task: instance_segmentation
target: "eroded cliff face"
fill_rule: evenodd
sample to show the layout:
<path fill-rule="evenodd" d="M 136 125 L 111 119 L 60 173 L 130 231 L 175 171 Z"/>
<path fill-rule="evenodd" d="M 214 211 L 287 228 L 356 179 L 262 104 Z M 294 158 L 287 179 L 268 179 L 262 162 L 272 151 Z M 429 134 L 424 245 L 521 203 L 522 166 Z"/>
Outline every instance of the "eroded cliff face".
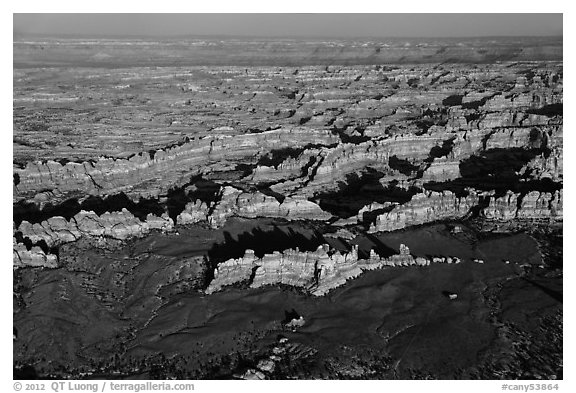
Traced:
<path fill-rule="evenodd" d="M 302 128 L 286 130 L 276 130 L 233 137 L 226 135 L 203 138 L 186 142 L 176 147 L 158 150 L 152 153 L 139 153 L 128 159 L 122 159 L 99 157 L 93 161 L 60 163 L 50 160 L 45 163 L 39 162 L 30 162 L 23 168 L 14 168 L 14 174 L 20 180 L 14 186 L 14 203 L 26 199 L 34 203 L 57 203 L 69 197 L 82 197 L 88 195 L 103 196 L 124 193 L 134 200 L 156 197 L 167 193 L 171 188 L 180 186 L 193 176 L 204 173 L 224 171 L 234 169 L 234 163 L 250 162 L 259 153 L 277 148 L 301 146 L 312 144 L 330 145 L 338 142 L 337 138 L 328 131 Z"/>
<path fill-rule="evenodd" d="M 49 252 L 63 244 L 73 242 L 85 237 L 116 240 L 125 240 L 136 237 L 142 237 L 148 234 L 152 230 L 171 231 L 175 225 L 166 213 L 159 217 L 148 213 L 144 222 L 137 218 L 126 209 L 123 209 L 119 212 L 105 213 L 100 216 L 91 211 L 81 211 L 69 220 L 59 216 L 52 217 L 45 221 L 33 224 L 23 220 L 15 231 L 14 244 L 14 266 L 18 267 L 29 266 L 42 266 L 45 259 L 45 267 L 58 267 L 57 256 Z M 34 246 L 28 251 L 26 245 L 17 242 L 17 238 Z M 39 248 L 38 244 L 44 246 Z"/>
<path fill-rule="evenodd" d="M 178 84 L 178 89 L 167 94 L 186 99 L 170 105 L 199 110 L 192 118 L 179 109 L 169 125 L 175 136 L 166 144 L 166 133 L 144 133 L 125 136 L 135 143 L 139 138 L 154 149 L 119 151 L 127 142 L 112 135 L 104 148 L 78 151 L 77 159 L 69 162 L 62 149 L 67 140 L 57 133 L 53 156 L 43 150 L 42 161 L 26 158 L 31 146 L 19 144 L 27 153 L 15 157 L 13 195 L 15 210 L 14 243 L 14 266 L 58 266 L 58 246 L 86 237 L 123 241 L 146 236 L 154 230 L 176 233 L 179 225 L 221 228 L 232 218 L 295 220 L 346 227 L 358 225 L 372 233 L 398 230 L 439 220 L 459 220 L 473 218 L 498 221 L 531 220 L 557 223 L 562 221 L 563 142 L 562 131 L 562 64 L 555 62 L 442 66 L 395 66 L 323 67 L 192 68 L 197 84 Z M 28 113 L 27 101 L 23 101 L 14 137 L 27 139 L 30 135 L 27 130 L 34 125 Z M 89 118 L 52 117 L 55 129 L 85 126 Z M 127 92 L 150 77 L 150 73 L 140 70 Z M 40 97 L 33 96 L 30 102 L 40 108 L 40 113 L 50 113 Z M 86 70 L 74 75 L 82 92 Z M 222 76 L 222 83 L 213 83 L 213 76 Z M 137 111 L 144 107 L 131 100 Z M 103 81 L 97 69 L 93 77 Z"/>
<path fill-rule="evenodd" d="M 266 195 L 260 192 L 247 193 L 229 186 L 222 188 L 220 201 L 214 207 L 211 214 L 207 219 L 212 227 L 217 228 L 223 225 L 229 217 L 236 216 L 248 218 L 267 217 L 281 218 L 288 220 L 315 220 L 326 221 L 332 218 L 332 215 L 324 211 L 315 203 L 304 198 L 297 198 L 286 197 L 280 202 L 274 197 Z"/>
<path fill-rule="evenodd" d="M 256 218 L 265 217 L 292 220 L 338 221 L 339 225 L 362 224 L 372 232 L 396 230 L 437 220 L 479 217 L 496 220 L 539 219 L 562 220 L 562 65 L 553 63 L 486 64 L 469 69 L 463 65 L 448 69 L 441 66 L 387 67 L 307 67 L 210 70 L 209 75 L 227 75 L 221 86 L 201 77 L 197 85 L 181 85 L 176 94 L 190 97 L 186 105 L 207 107 L 207 102 L 213 102 L 217 110 L 203 112 L 206 131 L 189 135 L 182 133 L 185 120 L 171 120 L 179 136 L 168 146 L 145 151 L 108 156 L 98 155 L 69 162 L 59 149 L 43 161 L 29 160 L 14 166 L 14 202 L 19 208 L 15 243 L 22 254 L 39 244 L 45 251 L 87 235 L 123 240 L 146 235 L 152 229 L 171 231 L 175 225 L 207 225 L 219 229 L 232 217 Z M 145 208 L 138 214 L 133 206 L 118 206 L 89 215 L 81 208 L 88 198 L 109 198 L 121 195 Z M 191 190 L 199 176 L 215 184 L 210 198 Z M 233 113 L 248 110 L 252 119 L 259 119 L 267 126 L 257 127 Z M 77 200 L 77 215 L 58 215 L 73 200 Z M 248 97 L 234 106 L 225 106 L 237 97 Z M 238 120 L 232 125 L 221 122 L 227 115 Z M 353 204 L 350 197 L 358 188 L 360 198 Z M 143 136 L 148 142 L 155 139 L 154 133 Z M 56 123 L 70 122 L 70 117 L 61 117 Z M 43 106 L 39 96 L 31 101 Z M 37 213 L 19 215 L 28 209 Z M 197 75 L 208 70 L 199 66 Z M 19 128 L 29 124 L 18 120 Z M 76 78 L 85 78 L 84 70 Z M 147 78 L 144 72 L 137 81 Z M 25 251 L 22 240 L 28 239 Z M 276 84 L 281 77 L 285 85 Z"/>
<path fill-rule="evenodd" d="M 458 197 L 450 191 L 445 191 L 440 193 L 436 192 L 418 193 L 407 204 L 396 206 L 390 211 L 376 217 L 376 222 L 370 227 L 369 232 L 390 231 L 401 229 L 411 225 L 420 225 L 429 222 L 439 220 L 461 218 L 469 214 L 472 208 L 478 206 L 480 198 L 473 190 L 467 197 Z"/>
<path fill-rule="evenodd" d="M 500 221 L 509 221 L 515 219 L 539 219 L 551 221 L 563 221 L 562 190 L 553 193 L 533 191 L 523 194 L 507 191 L 504 196 L 498 197 L 492 192 L 478 194 L 473 190 L 469 190 L 466 196 L 459 197 L 450 191 L 438 192 L 430 191 L 414 195 L 410 201 L 402 205 L 396 205 L 387 212 L 376 217 L 375 223 L 370 225 L 369 232 L 392 231 L 405 228 L 412 225 L 419 225 L 439 220 L 460 219 L 473 216 L 479 216 Z"/>
<path fill-rule="evenodd" d="M 381 257 L 372 249 L 367 259 L 361 259 L 358 255 L 358 246 L 353 246 L 351 251 L 342 253 L 325 244 L 318 247 L 317 251 L 307 252 L 291 249 L 264 255 L 260 258 L 256 257 L 253 250 L 247 250 L 242 258 L 228 260 L 219 264 L 215 270 L 213 278 L 205 292 L 210 294 L 223 289 L 227 286 L 241 284 L 256 288 L 266 285 L 282 284 L 302 288 L 316 296 L 323 296 L 333 289 L 343 285 L 349 280 L 359 276 L 363 271 L 377 269 L 387 266 L 391 267 L 400 266 L 428 266 L 432 263 L 461 263 L 460 258 L 451 256 L 415 257 L 410 254 L 410 249 L 404 244 L 400 244 L 399 253 L 388 257 Z"/>

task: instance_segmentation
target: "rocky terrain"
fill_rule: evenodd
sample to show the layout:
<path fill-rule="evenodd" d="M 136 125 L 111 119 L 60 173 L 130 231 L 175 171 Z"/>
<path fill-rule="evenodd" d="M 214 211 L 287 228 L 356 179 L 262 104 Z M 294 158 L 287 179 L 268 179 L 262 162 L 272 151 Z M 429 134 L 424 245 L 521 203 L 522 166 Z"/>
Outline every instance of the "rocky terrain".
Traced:
<path fill-rule="evenodd" d="M 320 377 L 325 378 L 562 378 L 563 79 L 562 42 L 532 38 L 520 43 L 514 40 L 488 41 L 356 42 L 238 42 L 172 42 L 163 53 L 159 42 L 139 42 L 125 51 L 129 41 L 35 40 L 14 42 L 13 195 L 14 339 L 15 375 L 62 377 L 121 375 L 125 377 L 256 378 Z M 478 340 L 457 336 L 462 348 L 432 356 L 431 342 L 446 343 L 444 326 L 459 324 Z M 547 358 L 522 369 L 516 341 L 528 337 L 527 351 L 545 351 Z M 292 309 L 302 314 L 301 324 L 286 328 L 277 312 Z M 361 313 L 346 321 L 345 314 L 377 308 L 386 322 Z M 378 355 L 358 352 L 365 343 L 381 350 Z M 503 305 L 508 303 L 523 309 L 515 314 Z M 188 49 L 204 61 L 189 61 Z M 556 345 L 542 349 L 547 336 Z M 311 337 L 321 337 L 324 344 L 314 345 Z M 440 367 L 450 357 L 460 362 Z M 501 369 L 502 359 L 511 359 L 506 369 Z M 180 339 L 191 345 L 184 351 Z"/>

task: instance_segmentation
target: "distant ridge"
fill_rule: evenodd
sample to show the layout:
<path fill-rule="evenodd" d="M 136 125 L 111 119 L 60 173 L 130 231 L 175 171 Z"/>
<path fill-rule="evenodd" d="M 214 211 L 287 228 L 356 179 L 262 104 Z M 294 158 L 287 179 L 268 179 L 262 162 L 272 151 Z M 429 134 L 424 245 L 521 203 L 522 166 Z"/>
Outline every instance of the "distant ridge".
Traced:
<path fill-rule="evenodd" d="M 92 36 L 45 36 L 19 35 L 13 44 L 15 68 L 38 67 L 93 67 L 122 68 L 146 66 L 259 66 L 345 65 L 443 63 L 488 63 L 508 61 L 563 61 L 563 38 L 559 36 L 531 37 L 513 37 L 417 38 L 369 38 L 345 39 L 245 37 L 186 36 L 153 38 L 108 36 L 99 38 Z"/>

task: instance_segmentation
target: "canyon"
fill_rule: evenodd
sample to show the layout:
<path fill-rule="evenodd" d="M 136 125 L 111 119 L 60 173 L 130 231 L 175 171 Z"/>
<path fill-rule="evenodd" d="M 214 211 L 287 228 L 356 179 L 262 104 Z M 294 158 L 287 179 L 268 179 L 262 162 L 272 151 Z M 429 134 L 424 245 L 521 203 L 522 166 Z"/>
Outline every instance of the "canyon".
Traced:
<path fill-rule="evenodd" d="M 497 46 L 478 40 L 364 42 L 271 40 L 263 43 L 219 40 L 131 43 L 130 39 L 97 42 L 56 39 L 14 41 L 13 193 L 14 375 L 31 369 L 40 378 L 95 376 L 209 378 L 255 377 L 402 378 L 441 378 L 562 377 L 557 347 L 543 348 L 538 326 L 526 322 L 529 317 L 561 338 L 563 191 L 563 78 L 562 43 L 550 38 L 503 39 Z M 528 353 L 545 351 L 548 361 L 521 370 L 516 331 L 532 338 Z M 462 348 L 433 357 L 428 347 L 448 341 L 442 327 L 457 329 Z M 280 321 L 283 311 L 304 322 L 288 330 Z M 341 359 L 347 345 L 354 354 L 345 361 Z M 372 346 L 379 353 L 361 352 L 362 345 Z M 270 343 L 280 334 L 287 340 Z M 510 367 L 497 368 L 506 358 Z M 462 331 L 478 339 L 473 343 Z"/>

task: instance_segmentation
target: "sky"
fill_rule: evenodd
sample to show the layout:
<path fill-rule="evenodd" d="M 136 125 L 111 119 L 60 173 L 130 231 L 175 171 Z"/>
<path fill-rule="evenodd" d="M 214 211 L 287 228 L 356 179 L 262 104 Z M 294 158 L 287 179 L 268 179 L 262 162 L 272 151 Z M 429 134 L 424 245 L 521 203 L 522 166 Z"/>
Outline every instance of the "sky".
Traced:
<path fill-rule="evenodd" d="M 56 35 L 60 34 L 83 35 L 134 35 L 157 36 L 186 35 L 262 36 L 269 37 L 462 37 L 493 36 L 543 36 L 562 35 L 563 29 L 562 14 L 480 14 L 476 13 L 460 14 L 387 14 L 380 13 L 362 14 L 186 14 L 49 14 L 22 14 L 13 14 L 13 30 L 15 34 L 35 34 Z"/>

